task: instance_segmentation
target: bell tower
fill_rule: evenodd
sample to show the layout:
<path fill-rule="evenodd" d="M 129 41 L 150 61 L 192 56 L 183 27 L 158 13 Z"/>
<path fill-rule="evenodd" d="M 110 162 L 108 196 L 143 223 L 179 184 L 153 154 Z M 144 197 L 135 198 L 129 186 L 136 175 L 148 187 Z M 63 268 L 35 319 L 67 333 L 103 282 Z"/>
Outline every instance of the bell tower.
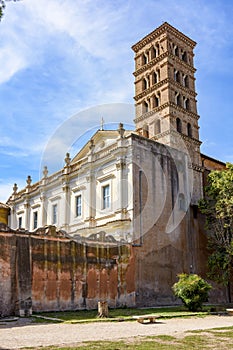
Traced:
<path fill-rule="evenodd" d="M 196 43 L 185 35 L 169 24 L 165 22 L 158 28 L 131 47 L 135 53 L 135 92 L 136 118 L 135 116 L 136 131 L 143 136 L 154 140 L 180 150 L 188 154 L 190 161 L 189 167 L 194 169 L 194 187 L 201 187 L 201 165 L 199 133 L 198 121 L 199 117 L 197 113 L 195 83 L 195 71 L 193 60 L 194 55 L 193 51 Z M 198 200 L 201 194 L 196 193 L 194 203 Z"/>

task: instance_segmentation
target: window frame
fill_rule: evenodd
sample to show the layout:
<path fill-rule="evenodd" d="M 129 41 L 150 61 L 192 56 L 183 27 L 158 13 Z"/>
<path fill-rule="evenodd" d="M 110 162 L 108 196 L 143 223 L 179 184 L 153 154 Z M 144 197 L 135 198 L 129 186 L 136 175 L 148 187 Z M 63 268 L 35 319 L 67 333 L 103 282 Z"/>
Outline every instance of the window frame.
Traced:
<path fill-rule="evenodd" d="M 101 189 L 102 195 L 102 209 L 105 210 L 110 209 L 111 207 L 111 201 L 110 184 L 107 184 L 103 185 Z M 108 188 L 108 193 L 106 194 L 105 192 Z"/>
<path fill-rule="evenodd" d="M 180 133 L 182 133 L 182 122 L 180 118 L 176 118 L 176 131 Z"/>
<path fill-rule="evenodd" d="M 22 216 L 19 216 L 18 219 L 18 228 L 20 229 L 24 226 L 22 224 L 23 220 Z"/>
<path fill-rule="evenodd" d="M 38 227 L 38 211 L 33 211 L 33 230 L 37 229 Z"/>
<path fill-rule="evenodd" d="M 54 204 L 52 204 L 52 215 L 51 219 L 52 225 L 54 225 L 58 224 L 58 204 L 56 203 Z"/>
<path fill-rule="evenodd" d="M 82 196 L 81 194 L 77 194 L 79 195 L 75 196 L 75 213 L 76 217 L 80 218 L 82 215 Z"/>

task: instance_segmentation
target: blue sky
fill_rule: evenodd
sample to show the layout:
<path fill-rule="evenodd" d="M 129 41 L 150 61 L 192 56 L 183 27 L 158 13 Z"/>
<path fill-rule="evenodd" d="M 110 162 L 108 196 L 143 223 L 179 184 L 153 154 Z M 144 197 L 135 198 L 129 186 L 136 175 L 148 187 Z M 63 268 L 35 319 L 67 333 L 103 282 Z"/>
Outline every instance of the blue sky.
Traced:
<path fill-rule="evenodd" d="M 116 1 L 100 0 L 24 0 L 18 2 L 7 2 L 5 15 L 0 25 L 0 97 L 1 117 L 0 130 L 0 155 L 1 159 L 0 186 L 0 201 L 6 201 L 12 191 L 13 184 L 17 183 L 20 188 L 25 187 L 27 175 L 31 175 L 34 183 L 40 176 L 40 167 L 44 160 L 45 150 L 52 146 L 53 152 L 53 161 L 48 166 L 50 173 L 61 166 L 66 153 L 70 150 L 74 157 L 75 151 L 73 145 L 86 131 L 98 126 L 102 116 L 106 123 L 121 121 L 133 125 L 133 107 L 134 82 L 132 73 L 134 69 L 134 57 L 131 46 L 147 34 L 166 21 L 196 41 L 198 45 L 195 50 L 196 83 L 198 106 L 198 112 L 200 116 L 200 137 L 202 141 L 202 152 L 220 160 L 233 162 L 233 143 L 232 139 L 233 119 L 233 91 L 232 87 L 233 71 L 233 1 L 211 0 L 143 0 L 120 0 Z M 117 113 L 112 114 L 109 105 L 117 103 Z M 104 104 L 104 107 L 95 107 Z M 87 113 L 81 112 L 88 109 Z"/>

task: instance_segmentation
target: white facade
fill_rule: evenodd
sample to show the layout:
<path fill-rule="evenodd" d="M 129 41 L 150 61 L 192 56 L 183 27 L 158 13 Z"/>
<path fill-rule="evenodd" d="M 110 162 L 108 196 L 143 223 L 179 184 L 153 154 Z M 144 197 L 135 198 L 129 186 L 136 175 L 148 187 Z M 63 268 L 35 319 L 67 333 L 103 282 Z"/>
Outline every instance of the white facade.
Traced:
<path fill-rule="evenodd" d="M 112 235 L 118 240 L 129 240 L 132 234 L 133 203 L 132 192 L 132 151 L 130 133 L 123 130 L 123 125 L 120 124 L 119 129 L 112 131 L 99 130 L 72 160 L 66 155 L 64 168 L 56 173 L 49 176 L 45 167 L 43 179 L 33 185 L 29 176 L 26 188 L 18 192 L 16 185 L 13 193 L 8 202 L 11 208 L 10 225 L 13 229 L 23 228 L 29 231 L 33 231 L 45 225 L 54 225 L 72 235 L 88 236 L 100 231 L 102 226 L 107 234 Z"/>
<path fill-rule="evenodd" d="M 49 176 L 45 167 L 43 180 L 32 185 L 29 176 L 26 188 L 18 192 L 16 187 L 8 202 L 11 209 L 10 226 L 14 229 L 24 228 L 31 232 L 47 225 L 54 225 L 59 230 L 65 230 L 68 234 L 77 239 L 92 239 L 92 235 L 103 235 L 109 239 L 136 244 L 142 244 L 143 236 L 152 229 L 164 235 L 177 229 L 185 216 L 191 201 L 193 188 L 192 170 L 188 168 L 188 158 L 186 154 L 157 142 L 128 131 L 124 131 L 121 123 L 119 129 L 110 131 L 98 131 L 92 138 L 72 160 L 66 155 L 64 167 L 58 172 Z"/>
<path fill-rule="evenodd" d="M 118 130 L 99 130 L 72 160 L 66 155 L 64 168 L 49 177 L 47 169 L 44 170 L 44 176 L 40 182 L 32 185 L 29 176 L 26 188 L 19 192 L 14 185 L 14 191 L 8 202 L 11 209 L 10 225 L 13 229 L 24 228 L 29 231 L 48 225 L 54 225 L 72 235 L 86 237 L 103 232 L 119 241 L 123 240 L 129 242 L 134 241 L 153 228 L 153 232 L 171 232 L 178 227 L 190 205 L 195 207 L 202 196 L 202 167 L 198 129 L 198 116 L 196 107 L 193 58 L 195 42 L 165 22 L 153 32 L 149 34 L 132 47 L 135 53 L 135 74 L 136 129 L 135 133 L 124 130 L 121 123 Z M 184 78 L 188 76 L 189 83 L 183 84 L 177 73 Z M 178 103 L 178 96 L 182 96 L 184 104 Z M 161 219 L 160 226 L 155 224 Z"/>

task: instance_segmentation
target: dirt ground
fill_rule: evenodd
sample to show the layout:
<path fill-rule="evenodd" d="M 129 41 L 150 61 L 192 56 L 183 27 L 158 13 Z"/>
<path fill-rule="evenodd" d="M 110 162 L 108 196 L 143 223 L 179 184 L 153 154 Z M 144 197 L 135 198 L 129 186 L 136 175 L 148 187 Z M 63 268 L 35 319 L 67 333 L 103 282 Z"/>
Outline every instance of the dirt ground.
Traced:
<path fill-rule="evenodd" d="M 53 345 L 58 345 L 63 346 L 78 343 L 85 341 L 114 340 L 126 338 L 129 340 L 137 336 L 165 335 L 183 336 L 184 332 L 192 330 L 200 330 L 209 329 L 217 327 L 224 327 L 233 326 L 233 316 L 208 316 L 203 318 L 176 318 L 165 320 L 158 320 L 153 324 L 141 324 L 136 321 L 126 322 L 98 322 L 86 324 L 65 324 L 59 323 L 55 324 L 33 324 L 30 319 L 22 318 L 12 322 L 0 322 L 0 349 L 8 350 L 15 349 L 19 349 L 23 347 L 35 347 Z"/>

